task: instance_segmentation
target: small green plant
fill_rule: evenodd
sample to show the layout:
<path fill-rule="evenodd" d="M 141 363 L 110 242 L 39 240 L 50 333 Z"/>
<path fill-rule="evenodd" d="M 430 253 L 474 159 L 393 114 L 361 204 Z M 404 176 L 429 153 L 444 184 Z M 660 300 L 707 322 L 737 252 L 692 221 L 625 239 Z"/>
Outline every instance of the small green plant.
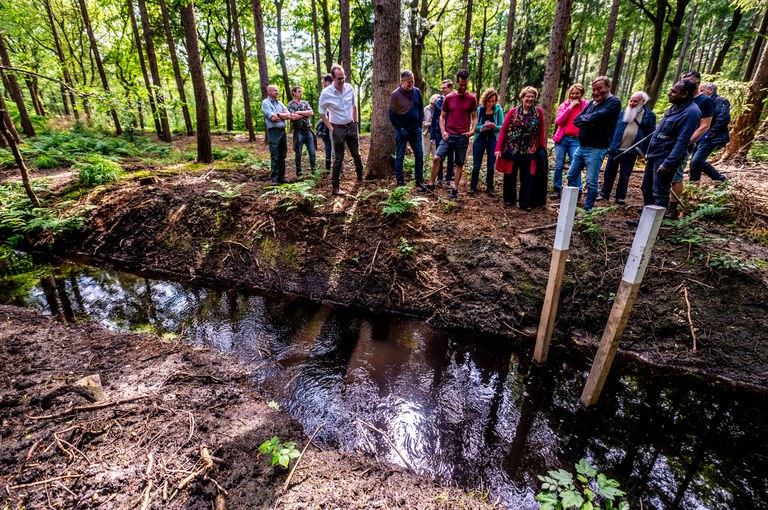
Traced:
<path fill-rule="evenodd" d="M 246 185 L 243 183 L 235 185 L 229 182 L 216 179 L 212 179 L 212 181 L 222 187 L 222 190 L 215 190 L 213 189 L 206 191 L 210 194 L 214 194 L 224 199 L 223 206 L 228 207 L 232 200 L 241 196 L 241 189 Z"/>
<path fill-rule="evenodd" d="M 378 203 L 378 205 L 383 205 L 382 213 L 386 218 L 394 215 L 401 215 L 409 211 L 421 202 L 427 201 L 426 197 L 414 196 L 409 196 L 409 187 L 405 186 L 399 186 L 392 190 L 388 198 Z"/>
<path fill-rule="evenodd" d="M 278 464 L 286 468 L 287 468 L 291 460 L 300 456 L 300 452 L 295 447 L 295 442 L 289 442 L 281 443 L 279 436 L 274 436 L 269 440 L 263 442 L 258 448 L 260 455 L 271 455 L 271 466 Z"/>
<path fill-rule="evenodd" d="M 269 158 L 265 158 L 250 156 L 242 162 L 244 166 L 248 167 L 255 171 L 263 171 L 270 170 L 271 162 Z"/>
<path fill-rule="evenodd" d="M 87 156 L 83 162 L 77 163 L 73 167 L 78 171 L 79 181 L 80 185 L 90 186 L 104 184 L 116 181 L 122 172 L 122 169 L 119 164 L 103 156 L 97 155 Z"/>
<path fill-rule="evenodd" d="M 415 253 L 415 249 L 412 245 L 408 243 L 407 238 L 401 237 L 400 243 L 398 246 L 398 250 L 402 258 L 407 258 L 411 256 Z"/>
<path fill-rule="evenodd" d="M 280 411 L 281 409 L 279 404 L 275 401 L 269 401 L 267 404 L 268 407 L 277 411 Z"/>
<path fill-rule="evenodd" d="M 270 195 L 281 197 L 280 207 L 283 207 L 287 212 L 302 207 L 306 207 L 311 205 L 315 208 L 321 207 L 320 201 L 327 199 L 324 195 L 312 192 L 316 185 L 316 181 L 312 179 L 308 179 L 301 181 L 277 185 L 267 186 L 264 196 Z"/>
<path fill-rule="evenodd" d="M 625 501 L 617 501 L 616 498 L 624 496 L 624 492 L 619 489 L 619 482 L 608 478 L 603 474 L 598 472 L 586 459 L 581 459 L 575 466 L 577 473 L 575 479 L 572 473 L 563 469 L 549 471 L 546 476 L 537 476 L 541 482 L 541 491 L 536 495 L 536 499 L 540 504 L 540 510 L 567 510 L 571 509 L 584 510 L 629 510 L 629 504 Z"/>
<path fill-rule="evenodd" d="M 38 155 L 34 160 L 35 166 L 39 169 L 49 169 L 58 167 L 61 163 L 56 157 L 50 154 L 44 152 Z"/>
<path fill-rule="evenodd" d="M 616 210 L 619 206 L 610 206 L 608 207 L 595 207 L 588 211 L 582 209 L 578 209 L 578 214 L 575 220 L 574 225 L 576 229 L 583 233 L 598 246 L 603 246 L 605 243 L 605 235 L 602 226 L 597 222 L 605 215 Z"/>
<path fill-rule="evenodd" d="M 749 273 L 762 270 L 766 267 L 767 261 L 763 259 L 759 259 L 747 261 L 741 259 L 733 254 L 723 253 L 712 253 L 707 255 L 702 255 L 699 259 L 703 259 L 708 267 L 712 269 L 726 271 L 731 271 L 743 273 Z"/>

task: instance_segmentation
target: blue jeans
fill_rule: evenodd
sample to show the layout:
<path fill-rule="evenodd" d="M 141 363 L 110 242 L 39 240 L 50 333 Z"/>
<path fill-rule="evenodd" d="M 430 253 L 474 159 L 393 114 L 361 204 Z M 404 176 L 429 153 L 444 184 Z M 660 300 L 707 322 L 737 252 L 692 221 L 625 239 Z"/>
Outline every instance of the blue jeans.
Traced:
<path fill-rule="evenodd" d="M 641 187 L 644 201 L 644 205 L 655 205 L 667 208 L 669 204 L 671 187 L 675 173 L 670 169 L 667 173 L 660 175 L 657 171 L 659 167 L 663 162 L 663 158 L 658 160 L 648 161 L 646 164 Z"/>
<path fill-rule="evenodd" d="M 330 135 L 329 135 L 322 137 L 323 143 L 324 142 L 326 170 L 329 171 L 331 170 L 332 158 L 333 151 L 332 148 L 332 139 Z"/>
<path fill-rule="evenodd" d="M 302 132 L 304 131 L 296 131 L 294 137 L 295 164 L 296 174 L 297 178 L 301 173 L 301 167 L 302 147 L 306 145 L 310 161 L 310 168 L 313 173 L 316 169 L 316 163 L 314 139 L 313 133 L 310 131 Z"/>
<path fill-rule="evenodd" d="M 477 187 L 479 179 L 479 175 L 482 164 L 483 152 L 486 152 L 487 163 L 486 180 L 486 191 L 492 191 L 494 187 L 495 151 L 496 143 L 495 137 L 490 137 L 480 134 L 473 143 L 473 168 L 471 176 L 470 189 L 474 191 Z"/>
<path fill-rule="evenodd" d="M 579 146 L 579 142 L 578 137 L 568 136 L 564 136 L 560 142 L 555 143 L 554 148 L 554 165 L 553 188 L 556 192 L 562 190 L 563 170 L 565 167 L 565 159 L 567 154 L 569 163 L 573 163 L 574 155 Z M 580 173 L 577 186 L 581 189 L 582 185 L 581 178 Z"/>
<path fill-rule="evenodd" d="M 455 164 L 454 160 L 453 153 L 449 153 L 447 159 L 447 172 L 445 176 L 447 181 L 451 181 L 453 178 Z M 438 181 L 442 182 L 444 177 L 443 168 L 443 161 L 441 158 L 440 165 L 438 175 Z M 441 139 L 436 140 L 435 147 L 435 156 L 437 151 L 437 150 L 444 141 L 440 138 Z"/>
<path fill-rule="evenodd" d="M 268 129 L 267 133 L 270 153 L 271 169 L 270 177 L 273 184 L 276 184 L 285 182 L 285 160 L 287 152 L 287 139 L 285 130 L 277 128 L 275 129 Z"/>
<path fill-rule="evenodd" d="M 598 193 L 599 176 L 603 160 L 608 150 L 581 146 L 577 149 L 575 153 L 568 172 L 568 186 L 576 186 L 578 182 L 582 169 L 586 168 L 586 178 L 587 192 L 584 207 L 585 210 L 591 210 L 594 206 Z"/>
<path fill-rule="evenodd" d="M 725 180 L 723 176 L 707 161 L 708 156 L 716 149 L 723 147 L 714 145 L 708 140 L 704 140 L 697 143 L 690 162 L 690 170 L 689 181 L 695 182 L 700 180 L 702 172 L 716 182 Z"/>
<path fill-rule="evenodd" d="M 616 194 L 615 196 L 617 200 L 625 200 L 626 198 L 628 185 L 632 171 L 638 156 L 637 152 L 633 150 L 617 160 L 613 155 L 609 155 L 606 164 L 603 184 L 600 195 L 609 200 L 618 169 L 619 172 L 619 179 L 616 188 Z"/>
<path fill-rule="evenodd" d="M 420 127 L 406 132 L 406 134 L 402 134 L 399 130 L 395 129 L 395 141 L 396 145 L 395 162 L 395 175 L 398 185 L 405 185 L 403 168 L 406 145 L 410 143 L 415 161 L 414 177 L 417 184 L 421 184 L 423 180 L 423 152 L 421 131 Z"/>

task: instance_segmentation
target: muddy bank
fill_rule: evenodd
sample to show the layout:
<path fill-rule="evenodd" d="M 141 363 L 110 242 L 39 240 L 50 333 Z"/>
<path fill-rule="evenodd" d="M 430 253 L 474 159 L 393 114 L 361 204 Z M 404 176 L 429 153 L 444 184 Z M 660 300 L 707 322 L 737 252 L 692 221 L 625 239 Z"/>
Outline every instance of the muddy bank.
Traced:
<path fill-rule="evenodd" d="M 0 362 L 6 369 L 0 375 L 0 415 L 3 425 L 0 440 L 1 506 L 13 509 L 50 507 L 81 508 L 216 508 L 491 508 L 480 493 L 451 488 L 367 460 L 309 446 L 287 490 L 283 490 L 287 470 L 272 467 L 256 448 L 273 434 L 295 442 L 301 450 L 309 440 L 300 427 L 284 413 L 271 409 L 262 397 L 249 391 L 249 370 L 219 353 L 190 347 L 182 342 L 138 335 L 115 334 L 93 324 L 63 325 L 26 309 L 0 305 Z M 94 400 L 94 392 L 72 384 L 82 377 L 98 373 L 106 400 Z"/>

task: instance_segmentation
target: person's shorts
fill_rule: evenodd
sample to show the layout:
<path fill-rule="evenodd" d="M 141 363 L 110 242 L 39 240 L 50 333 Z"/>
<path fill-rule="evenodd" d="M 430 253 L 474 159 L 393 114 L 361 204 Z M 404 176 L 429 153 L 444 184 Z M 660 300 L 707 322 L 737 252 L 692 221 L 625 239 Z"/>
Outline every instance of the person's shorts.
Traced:
<path fill-rule="evenodd" d="M 449 134 L 448 140 L 443 140 L 438 147 L 435 153 L 435 157 L 439 157 L 441 159 L 445 159 L 447 155 L 452 152 L 454 155 L 454 161 L 457 166 L 463 166 L 465 162 L 466 154 L 468 147 L 468 138 L 463 135 Z"/>
<path fill-rule="evenodd" d="M 692 153 L 687 151 L 684 159 L 680 165 L 677 169 L 673 178 L 672 183 L 683 182 L 684 178 L 684 171 L 687 163 Z"/>

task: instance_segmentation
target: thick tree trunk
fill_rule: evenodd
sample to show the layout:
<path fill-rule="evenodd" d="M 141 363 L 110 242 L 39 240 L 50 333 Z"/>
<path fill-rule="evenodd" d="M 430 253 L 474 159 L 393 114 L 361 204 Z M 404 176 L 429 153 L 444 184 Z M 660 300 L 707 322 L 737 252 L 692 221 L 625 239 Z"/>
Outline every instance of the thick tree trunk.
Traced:
<path fill-rule="evenodd" d="M 571 84 L 571 65 L 576 43 L 576 38 L 574 37 L 570 41 L 569 49 L 564 56 L 565 67 L 561 75 L 561 84 L 560 95 L 558 103 L 564 102 Z"/>
<path fill-rule="evenodd" d="M 556 6 L 553 25 L 549 47 L 548 57 L 544 75 L 540 105 L 544 111 L 544 126 L 545 132 L 549 132 L 549 125 L 552 119 L 555 100 L 556 100 L 561 67 L 569 29 L 573 0 L 558 0 Z"/>
<path fill-rule="evenodd" d="M 464 39 L 463 43 L 462 64 L 462 69 L 468 69 L 469 63 L 469 51 L 471 36 L 471 24 L 472 18 L 473 0 L 467 0 L 467 5 L 465 25 Z"/>
<path fill-rule="evenodd" d="M 684 63 L 687 51 L 697 8 L 697 4 L 693 4 L 688 16 L 688 21 L 686 30 L 682 44 L 679 53 L 678 61 L 674 77 L 675 82 L 679 81 L 682 71 L 683 63 Z"/>
<path fill-rule="evenodd" d="M 36 115 L 42 116 L 46 116 L 45 108 L 40 98 L 38 89 L 37 88 L 36 79 L 32 79 L 26 78 L 25 82 L 29 90 L 33 105 Z"/>
<path fill-rule="evenodd" d="M 741 47 L 737 63 L 735 67 L 729 74 L 731 77 L 736 76 L 741 76 L 746 59 L 750 46 L 750 39 L 745 39 Z M 754 31 L 760 18 L 760 13 L 756 12 L 753 16 L 747 31 L 750 33 Z"/>
<path fill-rule="evenodd" d="M 339 0 L 340 18 L 341 25 L 340 38 L 340 62 L 346 73 L 346 82 L 351 84 L 351 77 L 352 73 L 351 64 L 351 44 L 350 21 L 350 7 L 349 0 Z M 357 77 L 356 81 L 361 82 L 361 77 Z"/>
<path fill-rule="evenodd" d="M 311 5 L 313 27 L 313 43 L 314 57 L 316 68 L 318 92 L 322 92 L 323 86 L 322 76 L 323 76 L 319 50 L 319 37 L 317 17 L 317 13 L 316 2 L 312 0 Z"/>
<path fill-rule="evenodd" d="M 607 29 L 605 35 L 605 40 L 601 59 L 598 72 L 598 76 L 602 76 L 606 74 L 608 69 L 612 46 L 619 12 L 620 0 L 613 0 Z M 615 81 L 616 77 L 614 76 L 613 80 Z"/>
<path fill-rule="evenodd" d="M 132 0 L 128 0 L 127 2 L 137 53 L 145 87 L 147 90 L 151 116 L 154 122 L 156 132 L 158 137 L 162 137 L 162 128 L 157 113 L 151 84 L 144 57 L 140 33 L 138 27 Z"/>
<path fill-rule="evenodd" d="M 32 188 L 29 173 L 17 144 L 17 140 L 9 130 L 9 126 L 8 122 L 7 109 L 3 96 L 0 93 L 0 123 L 0 136 L 11 150 L 21 175 L 24 188 L 29 200 L 38 208 L 42 206 Z"/>
<path fill-rule="evenodd" d="M 108 96 L 110 91 L 107 78 L 96 40 L 90 20 L 85 0 L 78 0 L 80 10 L 90 44 L 91 53 L 95 62 L 98 73 L 101 81 L 102 87 Z M 116 134 L 119 135 L 123 132 L 116 109 L 111 107 L 110 112 L 113 122 Z"/>
<path fill-rule="evenodd" d="M 642 53 L 645 32 L 644 34 L 644 30 L 637 45 L 637 51 L 633 52 L 634 54 L 633 61 L 633 67 L 630 81 L 628 83 L 628 88 L 627 93 L 629 93 L 629 88 L 634 86 L 637 76 L 639 70 L 640 58 L 638 58 Z"/>
<path fill-rule="evenodd" d="M 67 104 L 67 97 L 72 105 L 72 112 L 76 120 L 79 120 L 79 114 L 75 97 L 73 90 L 73 82 L 67 66 L 65 57 L 54 19 L 52 9 L 49 0 L 43 0 L 45 5 L 53 37 L 57 55 L 61 68 L 64 83 L 66 84 L 66 88 L 62 84 L 62 95 L 65 106 L 65 113 L 69 115 Z"/>
<path fill-rule="evenodd" d="M 155 99 L 157 111 L 161 126 L 161 132 L 160 139 L 167 142 L 172 140 L 167 114 L 164 103 L 162 91 L 162 84 L 159 73 L 151 28 L 147 10 L 145 0 L 138 0 L 138 4 L 142 25 L 142 29 L 145 41 L 148 62 L 153 84 L 153 91 Z"/>
<path fill-rule="evenodd" d="M 768 32 L 768 9 L 765 10 L 758 33 L 755 38 L 751 53 L 742 79 L 743 82 L 751 81 L 755 68 L 757 62 L 760 58 L 764 40 Z"/>
<path fill-rule="evenodd" d="M 246 73 L 245 56 L 242 43 L 238 19 L 236 0 L 229 0 L 229 6 L 233 22 L 233 29 L 235 36 L 237 54 L 240 77 L 245 112 L 245 119 L 246 125 L 249 135 L 249 141 L 254 142 L 256 138 L 254 128 Z"/>
<path fill-rule="evenodd" d="M 325 48 L 325 71 L 329 72 L 333 64 L 333 51 L 331 39 L 330 20 L 330 15 L 328 7 L 328 0 L 318 0 L 321 7 L 323 36 Z"/>
<path fill-rule="evenodd" d="M 16 104 L 18 109 L 23 132 L 26 136 L 31 137 L 36 136 L 35 130 L 28 113 L 24 100 L 22 92 L 15 75 L 11 73 L 7 74 L 3 72 L 3 78 L 7 83 L 8 92 L 13 100 Z M 0 58 L 4 66 L 12 67 L 3 35 L 0 32 Z"/>
<path fill-rule="evenodd" d="M 622 35 L 613 71 L 611 86 L 611 93 L 615 95 L 619 89 L 619 87 L 622 77 L 622 73 L 628 40 L 628 31 L 625 31 Z"/>
<path fill-rule="evenodd" d="M 277 46 L 279 59 L 282 73 L 285 95 L 287 98 L 291 97 L 290 88 L 290 79 L 288 73 L 282 42 L 282 16 L 283 0 L 276 0 L 274 1 L 277 17 L 277 22 L 276 26 L 277 32 Z M 350 70 L 344 69 L 348 72 Z"/>
<path fill-rule="evenodd" d="M 252 0 L 252 9 L 254 21 L 254 28 L 256 39 L 257 55 L 259 74 L 261 98 L 263 101 L 267 96 L 266 90 L 269 83 L 269 76 L 267 63 L 266 48 L 264 33 L 263 12 L 262 14 L 261 0 Z"/>
<path fill-rule="evenodd" d="M 760 119 L 768 92 L 768 51 L 763 51 L 753 79 L 749 89 L 743 113 L 737 117 L 731 130 L 731 139 L 728 145 L 724 148 L 722 159 L 737 162 L 743 162 L 752 145 L 755 134 L 760 124 Z"/>
<path fill-rule="evenodd" d="M 428 5 L 426 0 L 410 0 L 410 11 L 408 31 L 409 33 L 411 53 L 411 64 L 410 69 L 414 75 L 414 82 L 416 87 L 426 94 L 426 83 L 421 69 L 425 35 L 427 32 L 423 26 L 428 15 Z"/>
<path fill-rule="evenodd" d="M 517 0 L 510 0 L 507 27 L 501 73 L 499 96 L 499 104 L 503 107 L 506 101 L 509 78 L 510 62 L 511 53 L 514 36 L 514 31 L 516 7 Z"/>
<path fill-rule="evenodd" d="M 734 11 L 731 23 L 728 27 L 726 37 L 723 43 L 712 67 L 710 70 L 710 74 L 716 74 L 721 71 L 725 58 L 729 51 L 740 23 L 743 16 L 743 12 L 739 7 Z"/>
<path fill-rule="evenodd" d="M 168 11 L 165 0 L 159 0 L 159 4 L 161 12 L 165 34 L 170 53 L 171 61 L 174 72 L 174 76 L 177 90 L 181 104 L 183 116 L 185 123 L 186 135 L 190 136 L 194 134 L 193 124 L 192 123 L 188 105 L 182 76 L 175 47 L 175 43 L 171 29 Z"/>
<path fill-rule="evenodd" d="M 191 76 L 195 100 L 197 141 L 197 158 L 198 162 L 208 163 L 212 162 L 212 151 L 209 110 L 206 87 L 200 55 L 194 9 L 194 2 L 182 2 L 181 11 L 181 17 L 184 30 L 188 57 L 188 66 Z"/>
<path fill-rule="evenodd" d="M 677 44 L 683 20 L 685 16 L 685 12 L 690 0 L 677 0 L 674 15 L 668 22 L 669 26 L 669 31 L 658 64 L 655 75 L 649 86 L 645 90 L 650 97 L 649 106 L 652 108 L 655 104 L 664 81 Z"/>
<path fill-rule="evenodd" d="M 374 13 L 374 32 L 372 86 L 373 90 L 372 98 L 371 138 L 370 149 L 367 164 L 367 179 L 387 178 L 393 175 L 394 169 L 393 153 L 395 149 L 393 128 L 388 117 L 389 96 L 398 84 L 400 57 L 400 0 L 375 0 Z"/>
<path fill-rule="evenodd" d="M 487 32 L 488 19 L 487 16 L 487 5 L 483 5 L 483 22 L 479 47 L 478 52 L 478 57 L 476 75 L 476 95 L 478 99 L 482 92 L 483 86 L 483 76 L 484 54 L 484 48 Z"/>

